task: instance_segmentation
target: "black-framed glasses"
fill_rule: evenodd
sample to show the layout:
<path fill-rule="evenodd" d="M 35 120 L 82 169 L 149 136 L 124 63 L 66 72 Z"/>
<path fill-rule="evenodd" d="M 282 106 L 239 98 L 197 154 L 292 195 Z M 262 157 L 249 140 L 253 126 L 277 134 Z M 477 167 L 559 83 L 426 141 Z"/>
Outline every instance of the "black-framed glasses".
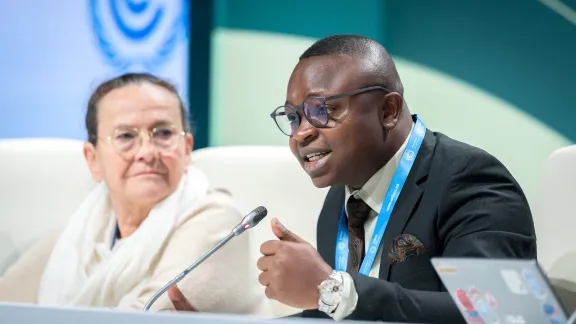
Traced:
<path fill-rule="evenodd" d="M 284 105 L 276 108 L 270 115 L 274 120 L 279 129 L 287 136 L 292 136 L 300 126 L 302 120 L 301 115 L 312 125 L 317 128 L 326 128 L 330 120 L 334 117 L 332 112 L 326 106 L 327 101 L 356 95 L 370 91 L 379 90 L 387 92 L 393 92 L 386 88 L 381 86 L 370 86 L 327 97 L 309 97 L 305 99 L 301 106 L 293 107 Z M 340 112 L 344 115 L 347 113 Z"/>

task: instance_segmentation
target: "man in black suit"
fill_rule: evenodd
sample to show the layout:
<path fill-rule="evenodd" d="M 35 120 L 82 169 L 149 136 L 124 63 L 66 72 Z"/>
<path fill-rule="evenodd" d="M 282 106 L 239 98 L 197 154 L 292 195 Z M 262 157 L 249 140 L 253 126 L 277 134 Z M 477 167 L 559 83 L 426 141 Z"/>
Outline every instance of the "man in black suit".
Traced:
<path fill-rule="evenodd" d="M 504 166 L 494 157 L 479 149 L 454 140 L 440 133 L 425 131 L 419 150 L 414 135 L 419 130 L 416 116 L 411 115 L 403 98 L 403 87 L 392 59 L 381 45 L 368 38 L 350 35 L 339 35 L 325 38 L 312 45 L 301 57 L 290 78 L 285 106 L 275 110 L 272 115 L 283 132 L 290 136 L 290 148 L 317 187 L 331 187 L 318 220 L 317 231 L 317 255 L 312 247 L 274 221 L 273 230 L 281 240 L 266 242 L 262 247 L 263 257 L 257 264 L 263 272 L 260 277 L 269 297 L 292 306 L 309 309 L 298 316 L 343 318 L 359 320 L 451 323 L 464 321 L 459 311 L 437 276 L 430 262 L 430 257 L 536 258 L 536 242 L 531 212 L 521 188 Z M 382 204 L 394 200 L 385 198 L 398 166 L 415 156 L 415 160 L 401 189 L 368 274 L 359 274 L 359 264 L 369 252 L 370 243 L 377 224 Z M 336 259 L 337 247 L 339 228 L 343 206 L 347 208 L 348 262 L 345 269 L 337 269 Z M 298 202 L 298 193 L 287 193 L 287 198 Z M 408 149 L 416 153 L 403 156 Z"/>
<path fill-rule="evenodd" d="M 331 187 L 318 220 L 317 231 L 317 250 L 273 219 L 272 228 L 278 239 L 264 243 L 261 248 L 263 256 L 257 263 L 262 272 L 259 279 L 266 288 L 266 296 L 291 306 L 308 310 L 296 316 L 376 321 L 454 323 L 465 321 L 430 264 L 430 257 L 536 258 L 536 242 L 531 212 L 521 188 L 504 166 L 494 157 L 479 149 L 427 130 L 419 118 L 410 114 L 403 97 L 403 87 L 393 62 L 386 50 L 377 42 L 361 36 L 338 35 L 325 38 L 312 45 L 301 57 L 290 78 L 286 103 L 271 114 L 281 131 L 290 137 L 290 148 L 317 187 Z M 298 204 L 298 192 L 286 193 L 286 200 Z"/>

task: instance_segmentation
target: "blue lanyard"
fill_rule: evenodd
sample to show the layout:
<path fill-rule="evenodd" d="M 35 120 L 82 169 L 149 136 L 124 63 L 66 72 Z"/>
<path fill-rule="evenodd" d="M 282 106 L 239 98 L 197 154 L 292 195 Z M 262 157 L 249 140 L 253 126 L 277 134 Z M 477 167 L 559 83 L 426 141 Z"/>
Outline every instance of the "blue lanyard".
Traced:
<path fill-rule="evenodd" d="M 358 272 L 368 277 L 384 234 L 392 212 L 404 185 L 418 153 L 426 132 L 426 127 L 417 115 L 416 117 L 416 124 L 413 130 L 400 162 L 389 186 L 379 214 L 377 220 L 376 226 L 366 254 Z M 338 231 L 336 249 L 335 263 L 337 271 L 346 271 L 348 260 L 348 235 L 346 209 L 346 203 L 342 210 Z"/>

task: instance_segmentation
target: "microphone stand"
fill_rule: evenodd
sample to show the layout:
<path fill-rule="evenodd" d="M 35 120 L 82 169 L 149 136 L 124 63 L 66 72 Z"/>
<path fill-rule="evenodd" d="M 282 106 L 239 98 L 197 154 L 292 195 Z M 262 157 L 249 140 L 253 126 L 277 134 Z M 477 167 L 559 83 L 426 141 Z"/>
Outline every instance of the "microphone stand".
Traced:
<path fill-rule="evenodd" d="M 152 296 L 145 306 L 143 310 L 148 311 L 154 302 L 171 287 L 179 282 L 198 266 L 234 237 L 243 233 L 247 230 L 257 225 L 267 214 L 267 210 L 264 206 L 259 206 L 252 211 L 242 219 L 242 220 L 228 235 L 212 248 L 204 254 L 190 266 L 165 285 L 155 293 Z"/>
<path fill-rule="evenodd" d="M 229 241 L 236 235 L 233 231 L 222 240 L 207 252 L 200 257 L 199 259 L 186 269 L 169 282 L 163 287 L 155 293 L 153 295 L 144 307 L 144 311 L 148 311 L 155 301 L 171 287 L 181 281 L 185 277 L 193 270 L 204 261 Z"/>

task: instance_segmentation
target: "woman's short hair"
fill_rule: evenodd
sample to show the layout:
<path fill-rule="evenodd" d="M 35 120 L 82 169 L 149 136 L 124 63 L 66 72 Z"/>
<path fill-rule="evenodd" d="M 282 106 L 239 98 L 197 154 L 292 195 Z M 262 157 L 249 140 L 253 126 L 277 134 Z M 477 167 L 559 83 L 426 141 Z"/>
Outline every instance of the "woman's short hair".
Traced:
<path fill-rule="evenodd" d="M 182 120 L 182 126 L 185 132 L 189 132 L 190 128 L 187 117 L 185 106 L 175 86 L 163 79 L 147 73 L 127 73 L 105 81 L 99 85 L 90 97 L 87 109 L 85 123 L 88 136 L 88 141 L 94 145 L 97 145 L 98 131 L 98 104 L 104 96 L 113 90 L 121 88 L 129 85 L 147 83 L 159 86 L 167 90 L 172 93 L 178 98 L 180 111 Z"/>

